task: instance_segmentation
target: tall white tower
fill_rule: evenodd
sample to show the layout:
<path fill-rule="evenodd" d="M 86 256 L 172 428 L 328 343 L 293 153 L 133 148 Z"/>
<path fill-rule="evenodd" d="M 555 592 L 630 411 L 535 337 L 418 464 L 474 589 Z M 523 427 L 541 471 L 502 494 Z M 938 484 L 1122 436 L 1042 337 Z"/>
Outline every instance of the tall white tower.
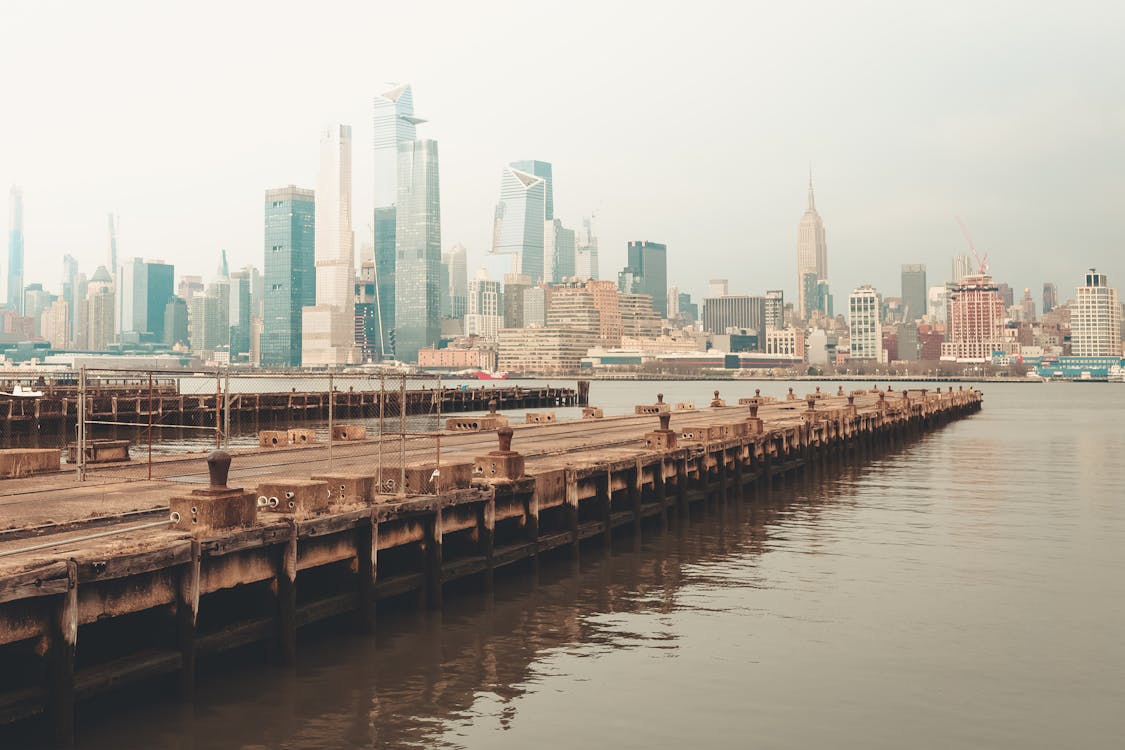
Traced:
<path fill-rule="evenodd" d="M 1118 289 L 1109 287 L 1107 276 L 1091 268 L 1085 275 L 1085 285 L 1076 289 L 1076 305 L 1071 314 L 1072 354 L 1076 356 L 1102 357 L 1116 357 L 1121 355 L 1121 308 L 1118 301 Z"/>
<path fill-rule="evenodd" d="M 815 273 L 818 281 L 827 281 L 827 248 L 824 224 L 816 209 L 811 172 L 810 172 L 808 188 L 808 203 L 807 208 L 799 223 L 797 243 L 797 268 L 798 312 L 803 316 L 806 310 L 804 275 L 808 273 Z"/>
<path fill-rule="evenodd" d="M 314 252 L 316 275 L 315 307 L 305 307 L 303 314 L 302 364 L 306 366 L 333 366 L 354 362 L 354 292 L 355 278 L 354 255 L 354 235 L 352 224 L 351 126 L 333 125 L 322 131 L 320 167 L 315 200 Z"/>

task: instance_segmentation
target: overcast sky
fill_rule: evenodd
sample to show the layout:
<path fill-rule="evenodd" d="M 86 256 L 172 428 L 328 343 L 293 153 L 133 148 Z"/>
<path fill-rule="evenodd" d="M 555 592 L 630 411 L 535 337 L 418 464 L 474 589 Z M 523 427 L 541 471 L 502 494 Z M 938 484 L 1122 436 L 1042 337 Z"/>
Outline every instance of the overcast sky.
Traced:
<path fill-rule="evenodd" d="M 1087 266 L 1096 265 L 1125 287 L 1125 42 L 1125 4 L 1020 2 L 678 3 L 647 2 L 253 3 L 52 2 L 4 0 L 0 7 L 0 186 L 21 185 L 25 193 L 26 278 L 58 291 L 62 254 L 71 252 L 88 274 L 104 259 L 106 212 L 120 213 L 119 254 L 169 260 L 181 273 L 213 274 L 221 247 L 229 251 L 232 267 L 262 263 L 263 190 L 285 184 L 315 187 L 319 128 L 332 121 L 353 125 L 356 250 L 364 241 L 371 203 L 371 97 L 392 81 L 413 83 L 421 136 L 440 141 L 443 246 L 467 245 L 471 270 L 479 266 L 489 245 L 502 165 L 534 157 L 554 164 L 556 215 L 572 226 L 594 211 L 599 227 L 602 278 L 615 278 L 630 238 L 667 242 L 670 282 L 701 296 L 708 278 L 729 277 L 732 292 L 755 293 L 781 286 L 794 299 L 796 230 L 805 205 L 810 162 L 828 238 L 829 275 L 839 311 L 851 287 L 870 282 L 888 297 L 899 294 L 899 263 L 926 262 L 931 285 L 947 280 L 952 255 L 967 250 L 954 216 L 962 216 L 998 279 L 1019 288 L 1055 281 L 1067 298 Z"/>

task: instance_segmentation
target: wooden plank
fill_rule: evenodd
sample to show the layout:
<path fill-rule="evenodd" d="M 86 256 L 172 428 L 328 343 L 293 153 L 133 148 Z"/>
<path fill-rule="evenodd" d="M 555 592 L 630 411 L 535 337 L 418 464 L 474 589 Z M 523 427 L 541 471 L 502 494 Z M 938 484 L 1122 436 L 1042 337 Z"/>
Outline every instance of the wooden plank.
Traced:
<path fill-rule="evenodd" d="M 185 540 L 161 548 L 125 554 L 99 560 L 78 561 L 78 579 L 80 583 L 88 583 L 97 581 L 121 578 L 185 564 L 191 560 L 193 541 Z"/>
<path fill-rule="evenodd" d="M 355 592 L 345 592 L 329 596 L 305 603 L 297 608 L 295 620 L 297 627 L 301 627 L 354 611 L 358 600 Z"/>
<path fill-rule="evenodd" d="M 298 538 L 308 538 L 328 535 L 350 530 L 369 523 L 371 516 L 371 510 L 365 509 L 330 515 L 298 522 Z"/>
<path fill-rule="evenodd" d="M 378 580 L 376 584 L 376 590 L 377 598 L 382 599 L 393 597 L 412 591 L 421 589 L 425 582 L 424 572 L 417 572 L 398 575 L 390 578 L 384 577 Z"/>
<path fill-rule="evenodd" d="M 285 542 L 289 538 L 291 531 L 290 525 L 284 521 L 268 526 L 236 531 L 228 536 L 202 540 L 202 552 L 205 557 L 217 557 L 248 549 L 263 547 Z"/>
<path fill-rule="evenodd" d="M 47 689 L 42 686 L 33 686 L 0 693 L 0 726 L 25 720 L 41 714 L 45 711 L 48 695 Z"/>
<path fill-rule="evenodd" d="M 212 656 L 229 650 L 265 640 L 269 638 L 274 634 L 276 627 L 276 618 L 259 618 L 240 622 L 217 631 L 198 636 L 196 644 L 196 654 L 201 657 Z"/>
<path fill-rule="evenodd" d="M 17 600 L 66 593 L 72 587 L 68 576 L 68 563 L 64 560 L 0 579 L 0 603 Z"/>
<path fill-rule="evenodd" d="M 85 668 L 77 672 L 74 677 L 74 692 L 77 699 L 84 700 L 131 683 L 180 670 L 182 655 L 178 650 L 146 650 L 117 659 Z"/>

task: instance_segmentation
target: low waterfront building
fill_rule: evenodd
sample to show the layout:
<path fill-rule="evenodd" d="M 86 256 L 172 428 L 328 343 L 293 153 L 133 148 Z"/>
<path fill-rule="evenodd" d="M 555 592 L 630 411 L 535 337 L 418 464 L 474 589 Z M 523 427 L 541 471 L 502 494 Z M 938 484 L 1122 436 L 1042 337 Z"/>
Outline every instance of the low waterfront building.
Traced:
<path fill-rule="evenodd" d="M 791 327 L 777 329 L 766 329 L 765 353 L 771 355 L 781 355 L 796 358 L 803 359 L 805 355 L 805 338 L 804 331 Z"/>
<path fill-rule="evenodd" d="M 467 348 L 438 348 L 428 347 L 419 350 L 418 361 L 418 367 L 425 369 L 438 369 L 449 370 L 476 369 L 492 371 L 497 369 L 498 361 L 496 349 L 479 347 Z"/>
<path fill-rule="evenodd" d="M 577 371 L 581 360 L 595 343 L 596 337 L 592 331 L 583 331 L 566 328 L 538 327 L 502 329 L 499 334 L 498 370 L 519 373 L 564 374 Z"/>

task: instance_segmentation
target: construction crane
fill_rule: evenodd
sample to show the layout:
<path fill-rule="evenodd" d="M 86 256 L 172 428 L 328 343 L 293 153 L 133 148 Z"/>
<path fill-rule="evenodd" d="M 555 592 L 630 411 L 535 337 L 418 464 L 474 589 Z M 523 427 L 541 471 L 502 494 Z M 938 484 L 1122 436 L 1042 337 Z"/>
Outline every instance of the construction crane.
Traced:
<path fill-rule="evenodd" d="M 979 254 L 972 241 L 966 226 L 960 217 L 955 217 L 967 242 L 973 254 L 978 266 L 978 271 L 979 275 L 986 275 L 989 269 L 988 262 L 988 253 L 982 258 Z"/>

